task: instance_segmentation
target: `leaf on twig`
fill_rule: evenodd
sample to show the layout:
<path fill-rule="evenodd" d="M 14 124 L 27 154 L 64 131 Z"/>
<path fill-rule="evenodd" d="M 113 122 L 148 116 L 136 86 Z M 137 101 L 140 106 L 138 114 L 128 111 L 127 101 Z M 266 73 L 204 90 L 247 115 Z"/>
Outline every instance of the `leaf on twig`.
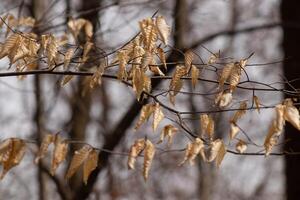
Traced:
<path fill-rule="evenodd" d="M 159 48 L 157 48 L 158 55 L 161 62 L 162 62 L 165 69 L 166 70 L 167 70 L 166 57 L 164 52 L 163 49 Z"/>
<path fill-rule="evenodd" d="M 155 153 L 155 147 L 150 140 L 146 140 L 145 144 L 144 155 L 144 162 L 143 171 L 143 175 L 145 182 L 148 178 L 149 174 L 149 172 Z"/>
<path fill-rule="evenodd" d="M 92 171 L 93 171 L 97 168 L 98 164 L 98 159 L 99 155 L 98 151 L 97 151 L 94 149 L 91 150 L 87 158 L 84 162 L 83 167 L 83 181 L 86 185 L 88 180 L 88 179 Z"/>
<path fill-rule="evenodd" d="M 188 73 L 190 70 L 194 56 L 194 54 L 192 50 L 188 50 L 188 51 L 184 53 L 184 60 L 186 73 Z"/>
<path fill-rule="evenodd" d="M 242 101 L 240 104 L 240 105 L 238 109 L 234 114 L 230 121 L 233 123 L 237 123 L 237 122 L 242 116 L 246 114 L 247 105 L 246 101 Z"/>
<path fill-rule="evenodd" d="M 253 96 L 254 103 L 256 107 L 257 112 L 260 113 L 260 101 L 258 97 L 257 96 Z"/>
<path fill-rule="evenodd" d="M 51 134 L 46 134 L 43 138 L 42 143 L 41 143 L 39 151 L 36 158 L 35 159 L 35 160 L 36 165 L 39 161 L 39 160 L 43 158 L 47 152 L 49 145 L 55 141 L 55 135 Z"/>
<path fill-rule="evenodd" d="M 194 90 L 197 84 L 198 80 L 198 79 L 200 72 L 200 70 L 194 65 L 192 65 L 191 71 L 192 85 L 192 86 Z"/>
<path fill-rule="evenodd" d="M 207 63 L 209 64 L 207 65 L 212 65 L 216 63 L 220 57 L 220 52 L 216 52 L 218 53 L 213 53 L 209 58 Z"/>
<path fill-rule="evenodd" d="M 285 99 L 284 104 L 284 113 L 283 115 L 285 120 L 289 122 L 291 124 L 297 129 L 300 130 L 300 118 L 299 111 L 293 104 L 292 100 L 290 99 Z"/>
<path fill-rule="evenodd" d="M 71 31 L 72 34 L 75 40 L 76 40 L 81 30 L 84 29 L 85 35 L 86 35 L 86 39 L 89 40 L 92 38 L 93 34 L 93 27 L 91 22 L 85 19 L 81 18 L 77 19 L 72 19 L 67 23 L 68 27 Z"/>
<path fill-rule="evenodd" d="M 240 153 L 242 154 L 243 153 L 247 150 L 247 143 L 242 140 L 238 140 L 240 141 L 236 144 L 236 150 Z"/>
<path fill-rule="evenodd" d="M 188 144 L 185 151 L 185 155 L 183 161 L 178 165 L 183 165 L 188 160 L 190 165 L 194 165 L 195 159 L 196 158 L 198 154 L 200 154 L 203 160 L 206 161 L 206 158 L 204 150 L 204 145 L 203 141 L 199 138 L 196 138 L 194 142 Z"/>
<path fill-rule="evenodd" d="M 207 160 L 208 162 L 212 162 L 212 161 L 216 160 L 216 164 L 218 168 L 221 164 L 222 160 L 223 160 L 226 153 L 226 148 L 224 143 L 223 140 L 219 139 L 217 139 L 212 142 L 211 143 L 209 147 L 209 155 Z"/>
<path fill-rule="evenodd" d="M 240 130 L 238 126 L 235 125 L 235 123 L 230 123 L 230 140 L 234 139 Z"/>
<path fill-rule="evenodd" d="M 223 91 L 219 93 L 218 93 L 215 98 L 215 104 L 221 108 L 225 108 L 230 105 L 230 104 L 232 100 L 232 93 L 229 91 Z"/>
<path fill-rule="evenodd" d="M 153 131 L 155 131 L 156 130 L 160 122 L 164 119 L 164 115 L 161 109 L 161 105 L 160 107 L 159 103 L 156 103 L 154 107 L 153 118 L 153 125 L 152 123 Z"/>
<path fill-rule="evenodd" d="M 0 176 L 0 180 L 3 179 L 7 172 L 11 169 L 19 164 L 23 158 L 25 154 L 26 150 L 26 144 L 23 140 L 16 138 L 10 138 L 8 139 L 3 141 L 0 145 L 0 163 L 2 166 L 2 171 Z"/>
<path fill-rule="evenodd" d="M 137 139 L 134 143 L 130 148 L 130 150 L 128 158 L 128 168 L 131 169 L 135 169 L 135 167 L 136 157 L 142 152 L 145 147 L 145 140 L 143 139 Z"/>
<path fill-rule="evenodd" d="M 180 79 L 187 73 L 186 70 L 185 66 L 181 65 L 177 65 L 176 68 L 176 69 L 172 77 L 169 88 L 170 92 L 169 93 L 170 101 L 174 106 L 175 102 L 175 97 L 181 89 L 183 84 L 182 80 Z"/>
<path fill-rule="evenodd" d="M 163 16 L 158 16 L 156 19 L 156 26 L 160 37 L 164 44 L 167 45 L 168 43 L 168 39 L 171 31 L 170 26 L 168 26 Z"/>
<path fill-rule="evenodd" d="M 53 154 L 52 162 L 51 167 L 51 174 L 54 175 L 56 170 L 61 163 L 65 160 L 67 153 L 68 149 L 68 145 L 67 141 L 63 139 L 58 135 L 56 135 L 55 140 L 55 146 Z"/>
<path fill-rule="evenodd" d="M 140 116 L 138 121 L 135 127 L 136 131 L 146 120 L 148 120 L 151 115 L 154 111 L 154 105 L 152 104 L 147 104 L 142 107 Z"/>
<path fill-rule="evenodd" d="M 168 138 L 168 146 L 170 147 L 172 143 L 173 138 L 175 134 L 178 130 L 179 129 L 173 126 L 174 125 L 168 124 L 170 125 L 166 125 L 161 132 L 160 139 L 158 142 L 158 144 L 163 142 L 163 141 L 167 136 Z"/>
<path fill-rule="evenodd" d="M 88 157 L 93 148 L 89 145 L 84 145 L 82 148 L 76 151 L 75 152 L 72 159 L 69 167 L 67 172 L 65 176 L 66 179 L 68 179 L 74 175 L 75 173 Z"/>
<path fill-rule="evenodd" d="M 64 70 L 67 70 L 70 63 L 71 59 L 74 54 L 74 49 L 70 48 L 69 48 L 65 54 L 64 59 L 64 65 L 63 66 Z"/>

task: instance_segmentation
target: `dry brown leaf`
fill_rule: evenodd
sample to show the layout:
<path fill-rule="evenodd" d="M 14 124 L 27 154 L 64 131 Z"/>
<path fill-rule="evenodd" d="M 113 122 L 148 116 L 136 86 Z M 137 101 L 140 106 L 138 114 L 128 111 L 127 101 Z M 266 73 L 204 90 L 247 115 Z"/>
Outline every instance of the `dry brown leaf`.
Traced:
<path fill-rule="evenodd" d="M 4 160 L 8 159 L 6 158 L 6 153 L 9 152 L 10 147 L 11 149 L 12 139 L 7 139 L 2 141 L 1 140 L 0 147 L 0 163 Z"/>
<path fill-rule="evenodd" d="M 275 132 L 280 132 L 282 131 L 285 124 L 285 110 L 286 106 L 284 105 L 278 104 L 280 105 L 276 105 L 275 108 L 276 114 L 276 118 L 274 122 L 274 126 Z"/>
<path fill-rule="evenodd" d="M 8 37 L 8 38 L 3 45 L 1 49 L 0 55 L 0 59 L 6 56 L 11 53 L 11 52 L 17 44 L 18 47 L 21 40 L 22 40 L 22 36 L 18 34 L 12 34 L 12 35 Z M 12 55 L 13 58 L 16 55 Z"/>
<path fill-rule="evenodd" d="M 55 135 L 51 134 L 46 134 L 43 138 L 42 143 L 41 143 L 39 151 L 36 158 L 35 157 L 35 161 L 36 165 L 39 161 L 39 160 L 43 158 L 47 152 L 49 145 L 54 142 L 55 139 Z"/>
<path fill-rule="evenodd" d="M 210 121 L 210 120 L 209 116 L 206 114 L 201 114 L 200 117 L 200 126 L 201 134 L 203 137 L 206 133 L 208 125 Z"/>
<path fill-rule="evenodd" d="M 192 65 L 191 71 L 192 85 L 192 86 L 194 90 L 197 84 L 198 80 L 198 79 L 200 72 L 200 70 L 194 65 Z"/>
<path fill-rule="evenodd" d="M 81 30 L 84 29 L 85 35 L 86 35 L 86 39 L 89 40 L 92 38 L 93 34 L 93 27 L 91 22 L 85 19 L 81 18 L 77 19 L 71 19 L 67 24 L 75 40 L 76 40 Z"/>
<path fill-rule="evenodd" d="M 256 96 L 253 97 L 254 103 L 255 105 L 258 113 L 260 113 L 260 101 L 258 97 Z"/>
<path fill-rule="evenodd" d="M 210 115 L 209 117 L 209 121 L 207 127 L 206 133 L 209 139 L 212 140 L 214 135 L 214 132 L 215 128 L 214 130 L 215 124 L 213 119 Z"/>
<path fill-rule="evenodd" d="M 122 51 L 119 51 L 117 55 L 118 57 L 119 65 L 119 69 L 118 74 L 117 76 L 119 80 L 126 80 L 127 78 L 126 66 L 129 58 L 128 57 L 128 56 L 124 50 L 120 50 Z"/>
<path fill-rule="evenodd" d="M 150 71 L 154 73 L 154 75 L 165 76 L 165 74 L 160 70 L 158 66 L 150 66 Z"/>
<path fill-rule="evenodd" d="M 18 25 L 21 26 L 19 25 L 25 26 L 34 27 L 35 23 L 36 20 L 34 18 L 30 17 L 22 17 L 18 19 Z"/>
<path fill-rule="evenodd" d="M 170 26 L 168 26 L 163 16 L 158 16 L 156 19 L 156 26 L 160 37 L 164 44 L 167 45 L 168 43 L 168 39 L 171 31 Z"/>
<path fill-rule="evenodd" d="M 46 53 L 48 60 L 48 64 L 49 66 L 53 65 L 54 62 L 57 56 L 58 49 L 59 45 L 57 39 L 52 35 L 50 35 L 49 38 L 46 49 Z"/>
<path fill-rule="evenodd" d="M 233 91 L 236 87 L 240 81 L 242 69 L 239 63 L 235 63 L 233 69 L 232 67 L 231 73 L 229 78 L 230 90 Z"/>
<path fill-rule="evenodd" d="M 160 139 L 158 142 L 158 144 L 163 142 L 164 138 L 168 137 L 168 146 L 170 147 L 172 143 L 173 138 L 175 134 L 178 130 L 179 129 L 173 126 L 174 125 L 168 124 L 170 125 L 166 125 L 161 132 Z"/>
<path fill-rule="evenodd" d="M 155 26 L 154 22 L 150 17 L 139 22 L 141 33 L 142 40 L 144 45 L 145 49 L 150 52 L 154 52 L 152 51 L 155 50 L 155 44 L 158 38 L 157 28 Z"/>
<path fill-rule="evenodd" d="M 224 156 L 223 153 L 224 155 L 224 144 L 222 140 L 221 139 L 217 139 L 213 141 L 212 141 L 209 147 L 209 155 L 207 161 L 210 162 L 215 161 L 213 160 L 217 159 L 217 166 L 219 162 L 220 165 L 220 160 L 221 162 Z M 217 158 L 218 156 L 219 158 L 219 159 Z"/>
<path fill-rule="evenodd" d="M 300 130 L 300 118 L 299 111 L 293 104 L 292 100 L 290 99 L 285 99 L 284 104 L 285 105 L 284 110 L 284 119 L 294 126 L 296 129 Z"/>
<path fill-rule="evenodd" d="M 236 144 L 236 148 L 237 152 L 241 153 L 241 154 L 245 152 L 247 149 L 247 143 L 242 140 L 238 140 L 240 141 Z"/>
<path fill-rule="evenodd" d="M 3 179 L 7 172 L 11 169 L 19 164 L 23 158 L 25 154 L 26 150 L 26 144 L 23 140 L 16 138 L 15 138 L 6 139 L 9 141 L 7 142 L 4 141 L 3 147 L 1 144 L 2 148 L 2 152 L 0 155 L 0 163 L 2 166 L 2 171 L 0 176 L 0 180 Z"/>
<path fill-rule="evenodd" d="M 65 176 L 66 179 L 68 179 L 74 175 L 75 173 L 88 157 L 90 153 L 93 149 L 90 145 L 84 145 L 82 148 L 76 151 L 75 152 L 73 156 L 69 167 L 67 172 Z"/>
<path fill-rule="evenodd" d="M 73 58 L 74 53 L 74 49 L 70 48 L 69 48 L 65 54 L 64 59 L 64 64 L 63 66 L 64 70 L 67 70 L 70 63 L 72 56 Z"/>
<path fill-rule="evenodd" d="M 75 77 L 72 75 L 65 75 L 62 80 L 60 86 L 61 84 L 61 87 L 65 85 L 73 79 Z"/>
<path fill-rule="evenodd" d="M 220 52 L 218 52 L 213 54 L 209 57 L 208 61 L 208 65 L 211 65 L 216 63 L 220 57 Z"/>
<path fill-rule="evenodd" d="M 174 105 L 175 103 L 175 97 L 181 89 L 183 84 L 183 81 L 180 79 L 187 73 L 186 70 L 185 66 L 181 65 L 177 65 L 176 68 L 176 69 L 172 77 L 172 79 L 169 86 L 170 93 L 169 91 L 170 102 Z"/>
<path fill-rule="evenodd" d="M 137 141 L 136 139 L 134 143 L 130 148 L 130 150 L 128 158 L 128 168 L 131 169 L 135 169 L 135 167 L 136 157 L 142 152 L 145 147 L 146 144 L 144 139 L 137 139 Z"/>
<path fill-rule="evenodd" d="M 237 123 L 237 122 L 242 116 L 246 114 L 247 105 L 246 101 L 242 101 L 240 104 L 239 108 L 234 114 L 230 121 L 233 123 Z"/>
<path fill-rule="evenodd" d="M 146 120 L 148 120 L 150 116 L 154 111 L 154 105 L 152 104 L 147 104 L 142 107 L 140 116 L 138 121 L 135 127 L 136 131 Z"/>
<path fill-rule="evenodd" d="M 229 91 L 223 91 L 219 93 L 218 93 L 215 98 L 215 104 L 221 108 L 225 108 L 230 105 L 230 104 L 232 100 L 232 93 Z"/>
<path fill-rule="evenodd" d="M 95 86 L 100 85 L 101 85 L 102 81 L 102 76 L 104 73 L 106 67 L 106 63 L 104 62 L 102 62 L 97 68 L 92 77 L 90 77 L 90 80 L 89 85 L 90 89 L 93 89 Z"/>
<path fill-rule="evenodd" d="M 145 182 L 148 178 L 149 174 L 149 172 L 155 153 L 155 147 L 150 140 L 146 140 L 145 144 L 144 155 L 144 162 L 143 171 L 143 175 Z"/>
<path fill-rule="evenodd" d="M 134 66 L 132 69 L 132 81 L 133 89 L 136 94 L 136 97 L 139 102 L 141 95 L 143 91 L 148 92 L 152 91 L 151 90 L 151 81 L 143 71 L 141 68 Z"/>
<path fill-rule="evenodd" d="M 68 145 L 67 141 L 63 139 L 58 135 L 56 135 L 55 140 L 55 146 L 53 154 L 52 162 L 51 167 L 51 171 L 50 171 L 52 175 L 54 175 L 56 170 L 61 163 L 65 160 L 67 153 L 68 149 Z"/>
<path fill-rule="evenodd" d="M 238 126 L 237 127 L 234 123 L 230 123 L 230 140 L 234 139 L 240 130 Z"/>
<path fill-rule="evenodd" d="M 194 54 L 192 50 L 188 50 L 188 51 L 184 53 L 184 60 L 186 73 L 188 73 L 190 70 L 194 56 Z"/>
<path fill-rule="evenodd" d="M 224 158 L 227 151 L 226 152 L 226 147 L 222 139 L 221 141 L 221 145 L 218 151 L 218 153 L 216 159 L 216 163 L 217 167 L 221 167 L 220 166 Z"/>
<path fill-rule="evenodd" d="M 92 171 L 93 171 L 97 168 L 98 164 L 98 160 L 99 154 L 97 150 L 93 149 L 89 154 L 83 165 L 83 181 L 86 185 L 88 180 L 88 179 Z"/>
<path fill-rule="evenodd" d="M 140 68 L 144 70 L 148 68 L 149 65 L 152 60 L 153 56 L 151 52 L 147 51 L 146 50 L 142 57 L 141 64 Z"/>
<path fill-rule="evenodd" d="M 153 125 L 152 123 L 153 131 L 155 131 L 156 130 L 160 122 L 164 119 L 164 115 L 161 109 L 161 105 L 160 107 L 159 103 L 156 103 L 154 107 L 153 118 Z"/>
<path fill-rule="evenodd" d="M 201 153 L 200 154 L 204 161 L 206 161 L 206 158 L 204 150 L 204 145 L 203 141 L 199 138 L 196 138 L 194 142 L 188 144 L 186 148 L 185 155 L 184 159 L 183 160 L 179 165 L 183 165 L 188 160 L 190 165 L 194 165 L 195 161 L 195 159 L 199 153 Z"/>
<path fill-rule="evenodd" d="M 157 48 L 157 50 L 159 57 L 160 61 L 162 62 L 165 69 L 166 70 L 167 70 L 166 57 L 164 52 L 163 49 L 159 48 Z"/>
<path fill-rule="evenodd" d="M 235 66 L 234 63 L 229 63 L 225 65 L 221 73 L 219 80 L 219 87 L 221 88 L 223 87 L 225 82 L 227 81 L 230 76 L 232 72 L 232 70 L 234 67 Z"/>
<path fill-rule="evenodd" d="M 271 125 L 270 127 L 267 135 L 264 142 L 265 152 L 265 156 L 268 156 L 271 152 L 273 147 L 277 144 L 279 136 L 280 136 L 281 132 L 282 131 L 278 131 L 276 125 L 277 127 L 276 120 L 274 120 Z"/>

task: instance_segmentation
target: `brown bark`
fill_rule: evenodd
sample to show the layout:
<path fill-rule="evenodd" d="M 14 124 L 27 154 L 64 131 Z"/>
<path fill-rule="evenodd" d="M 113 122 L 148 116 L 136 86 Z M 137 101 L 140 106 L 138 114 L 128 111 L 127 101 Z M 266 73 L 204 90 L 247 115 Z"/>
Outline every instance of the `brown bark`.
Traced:
<path fill-rule="evenodd" d="M 289 80 L 296 78 L 299 78 L 300 72 L 299 51 L 300 37 L 300 29 L 289 27 L 283 27 L 283 41 L 282 45 L 284 52 L 285 58 L 287 58 L 284 63 L 284 70 L 286 78 Z M 286 196 L 288 200 L 294 200 L 299 199 L 300 195 L 299 184 L 300 186 L 300 175 L 299 171 L 300 165 L 300 156 L 285 156 L 285 162 L 286 184 Z M 282 1 L 281 6 L 281 17 L 283 23 L 300 23 L 300 15 L 299 11 L 300 5 L 300 1 L 296 0 L 290 0 L 288 1 Z M 287 123 L 285 131 L 285 136 L 288 141 L 285 145 L 285 151 L 294 152 L 300 152 L 300 135 L 298 131 Z M 294 82 L 293 84 L 295 88 L 300 88 L 300 82 Z"/>
<path fill-rule="evenodd" d="M 74 93 L 72 99 L 72 103 L 71 107 L 72 111 L 71 121 L 70 138 L 72 139 L 84 141 L 86 136 L 86 129 L 89 123 L 90 119 L 90 111 L 92 100 L 92 94 L 90 91 L 86 91 L 85 82 L 85 77 L 80 77 L 77 82 L 77 89 Z M 94 11 L 87 14 L 83 14 L 81 17 L 86 19 L 90 21 L 93 25 L 94 31 L 97 30 L 99 20 L 98 11 Z M 101 1 L 97 0 L 91 0 L 87 1 L 81 0 L 81 10 L 87 10 L 96 7 L 100 6 Z M 70 186 L 74 192 L 81 184 L 82 180 L 80 173 L 76 173 L 70 180 Z M 75 152 L 78 147 L 76 144 L 71 147 L 71 152 Z M 82 39 L 79 41 L 82 46 L 86 41 Z M 70 2 L 67 2 L 68 7 L 70 7 Z M 97 41 L 92 41 L 95 42 Z"/>
<path fill-rule="evenodd" d="M 34 95 L 35 101 L 35 109 L 33 119 L 34 122 L 36 127 L 36 131 L 35 134 L 37 138 L 38 142 L 38 144 L 40 144 L 42 139 L 42 134 L 44 123 L 44 106 L 42 93 L 41 84 L 41 77 L 39 76 L 35 76 L 34 79 L 34 85 L 35 91 Z M 47 198 L 46 185 L 46 178 L 41 168 L 41 164 L 39 163 L 37 167 L 37 173 L 39 198 L 41 200 L 46 200 Z M 34 18 L 38 19 L 41 17 L 42 13 L 45 9 L 46 2 L 41 0 L 32 0 L 31 3 L 31 9 L 30 7 L 31 14 Z M 38 35 L 39 35 L 39 30 L 35 28 L 34 32 Z"/>

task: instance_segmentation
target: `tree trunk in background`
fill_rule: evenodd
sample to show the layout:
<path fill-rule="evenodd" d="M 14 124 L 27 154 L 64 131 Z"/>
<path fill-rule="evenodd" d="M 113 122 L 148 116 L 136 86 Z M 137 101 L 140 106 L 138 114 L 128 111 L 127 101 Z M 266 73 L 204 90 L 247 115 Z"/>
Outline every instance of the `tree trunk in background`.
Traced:
<path fill-rule="evenodd" d="M 283 49 L 286 60 L 285 59 L 284 66 L 285 76 L 289 81 L 295 78 L 299 78 L 300 72 L 299 52 L 300 36 L 300 29 L 283 26 Z M 300 183 L 300 175 L 299 171 L 300 167 L 300 156 L 286 156 L 285 159 L 286 186 L 286 195 L 288 200 L 298 200 L 300 197 L 300 191 L 299 187 Z M 300 14 L 299 10 L 300 6 L 300 0 L 282 0 L 281 7 L 281 16 L 283 24 L 292 23 L 300 23 Z M 285 136 L 288 141 L 285 145 L 284 150 L 291 152 L 300 152 L 300 135 L 298 131 L 287 123 L 285 131 Z M 294 88 L 300 88 L 300 83 L 299 81 L 293 83 Z"/>
<path fill-rule="evenodd" d="M 39 76 L 35 76 L 34 78 L 34 82 L 33 82 L 35 90 L 34 96 L 35 102 L 35 109 L 33 118 L 33 122 L 35 123 L 36 128 L 35 135 L 37 138 L 39 144 L 41 143 L 42 137 L 42 133 L 44 129 L 44 107 L 42 91 L 41 84 L 41 77 Z M 39 199 L 41 200 L 45 200 L 47 199 L 46 184 L 46 178 L 41 168 L 41 164 L 40 162 L 37 166 L 37 172 Z M 36 19 L 41 19 L 46 7 L 47 2 L 43 0 L 32 0 L 31 2 L 30 9 L 31 15 Z M 35 27 L 34 32 L 39 36 L 40 31 L 36 28 Z M 39 64 L 37 64 L 37 68 L 39 68 Z"/>
<path fill-rule="evenodd" d="M 72 106 L 71 104 L 72 111 L 70 135 L 71 139 L 85 141 L 86 133 L 86 129 L 89 123 L 90 119 L 90 112 L 92 100 L 92 93 L 89 91 L 85 91 L 86 87 L 84 85 L 85 77 L 79 77 L 77 84 L 77 88 L 73 95 L 72 100 Z M 94 10 L 96 11 L 89 12 L 80 16 L 81 17 L 90 21 L 93 25 L 95 32 L 98 26 L 98 10 Z M 101 0 L 81 0 L 81 10 L 89 10 L 100 6 Z M 82 181 L 82 176 L 79 172 L 70 179 L 70 185 L 72 190 L 75 191 L 81 185 Z M 78 148 L 77 144 L 71 147 L 71 152 L 75 152 Z M 86 41 L 82 40 L 79 44 L 83 46 Z M 70 9 L 70 2 L 66 1 L 68 9 Z M 92 41 L 95 42 L 97 41 Z"/>

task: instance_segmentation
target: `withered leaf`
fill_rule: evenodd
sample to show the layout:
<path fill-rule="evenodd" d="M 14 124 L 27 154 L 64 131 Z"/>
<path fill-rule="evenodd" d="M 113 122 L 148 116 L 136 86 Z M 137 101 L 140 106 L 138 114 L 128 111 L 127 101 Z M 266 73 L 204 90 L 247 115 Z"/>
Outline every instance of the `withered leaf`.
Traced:
<path fill-rule="evenodd" d="M 253 96 L 254 103 L 256 107 L 258 113 L 260 113 L 260 101 L 258 97 L 257 96 Z"/>
<path fill-rule="evenodd" d="M 46 134 L 43 138 L 42 143 L 41 143 L 39 151 L 36 158 L 35 157 L 35 161 L 36 165 L 39 161 L 41 159 L 44 157 L 47 151 L 50 144 L 54 142 L 55 138 L 55 135 L 51 134 Z"/>
<path fill-rule="evenodd" d="M 233 123 L 236 123 L 242 116 L 246 114 L 247 105 L 246 101 L 242 101 L 240 104 L 240 105 L 237 111 L 236 111 L 231 119 L 232 124 Z"/>
<path fill-rule="evenodd" d="M 128 158 L 128 168 L 131 169 L 135 169 L 135 166 L 136 158 L 142 151 L 145 147 L 145 140 L 143 139 L 137 139 L 131 147 L 130 150 Z"/>
<path fill-rule="evenodd" d="M 218 93 L 215 98 L 215 104 L 219 106 L 221 108 L 225 108 L 230 105 L 230 104 L 232 100 L 232 93 L 229 91 L 223 91 L 219 93 Z"/>
<path fill-rule="evenodd" d="M 150 140 L 146 140 L 144 152 L 144 162 L 143 171 L 143 175 L 145 182 L 148 178 L 149 174 L 149 172 L 155 153 L 155 147 Z"/>
<path fill-rule="evenodd" d="M 197 86 L 198 79 L 200 72 L 200 70 L 194 65 L 192 65 L 191 71 L 192 85 L 192 86 L 195 90 L 196 84 Z"/>
<path fill-rule="evenodd" d="M 159 35 L 165 45 L 169 44 L 168 43 L 168 39 L 171 31 L 170 26 L 168 26 L 163 16 L 158 16 L 156 19 L 156 26 L 158 30 Z"/>
<path fill-rule="evenodd" d="M 240 141 L 236 144 L 236 150 L 240 153 L 242 154 L 243 153 L 247 150 L 247 143 L 242 140 L 238 140 Z"/>
<path fill-rule="evenodd" d="M 140 116 L 138 121 L 135 127 L 136 131 L 146 120 L 148 120 L 151 115 L 154 111 L 154 107 L 155 108 L 153 104 L 147 104 L 142 107 Z"/>
<path fill-rule="evenodd" d="M 68 149 L 68 145 L 67 141 L 62 138 L 58 135 L 56 135 L 55 140 L 55 146 L 53 154 L 52 162 L 51 167 L 51 171 L 50 171 L 52 175 L 54 175 L 56 170 L 61 163 L 65 160 L 67 153 Z"/>
<path fill-rule="evenodd" d="M 76 151 L 75 152 L 73 156 L 69 167 L 67 172 L 65 176 L 66 179 L 68 179 L 74 175 L 75 173 L 88 157 L 90 152 L 91 152 L 93 148 L 89 145 L 84 145 L 82 148 Z"/>
<path fill-rule="evenodd" d="M 204 161 L 206 161 L 206 158 L 204 150 L 204 145 L 203 141 L 199 138 L 196 138 L 194 142 L 188 144 L 186 148 L 185 155 L 184 159 L 183 160 L 179 165 L 183 165 L 186 161 L 189 161 L 190 165 L 194 165 L 195 161 L 195 159 L 199 153 Z"/>
<path fill-rule="evenodd" d="M 153 118 L 153 125 L 152 123 L 153 131 L 155 131 L 156 130 L 160 122 L 164 119 L 164 115 L 161 109 L 161 105 L 160 107 L 159 103 L 156 103 L 154 107 Z"/>
<path fill-rule="evenodd" d="M 1 146 L 2 146 L 2 152 L 0 155 L 0 163 L 2 166 L 2 171 L 0 176 L 0 180 L 3 179 L 7 172 L 12 168 L 16 166 L 20 163 L 24 156 L 26 151 L 26 144 L 23 140 L 16 138 L 9 138 L 8 141 L 9 142 L 5 141 L 4 142 Z"/>
<path fill-rule="evenodd" d="M 168 124 L 170 125 L 166 125 L 161 132 L 160 139 L 158 142 L 158 144 L 163 142 L 164 138 L 167 137 L 168 137 L 168 146 L 170 147 L 172 143 L 173 138 L 175 134 L 178 130 L 179 129 L 173 126 L 174 125 Z"/>
<path fill-rule="evenodd" d="M 92 171 L 96 169 L 98 165 L 98 158 L 99 154 L 94 148 L 89 154 L 87 158 L 84 162 L 83 167 L 83 181 L 86 185 L 88 180 L 88 179 Z"/>
<path fill-rule="evenodd" d="M 235 125 L 235 123 L 230 123 L 230 140 L 234 139 L 240 130 L 238 126 Z"/>

